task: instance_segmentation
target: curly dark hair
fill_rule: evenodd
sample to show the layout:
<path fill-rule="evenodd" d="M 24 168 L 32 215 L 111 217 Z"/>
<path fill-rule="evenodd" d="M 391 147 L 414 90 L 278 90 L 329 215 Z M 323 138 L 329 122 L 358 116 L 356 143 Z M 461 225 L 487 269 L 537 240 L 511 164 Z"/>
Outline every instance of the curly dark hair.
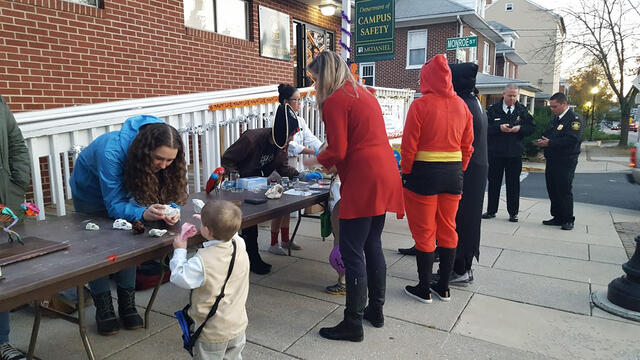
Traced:
<path fill-rule="evenodd" d="M 186 166 L 183 142 L 177 130 L 168 124 L 160 123 L 155 123 L 142 126 L 129 147 L 123 174 L 125 188 L 138 204 L 145 206 L 156 204 L 166 204 L 173 202 L 182 205 L 187 201 L 187 193 Z M 155 173 L 152 169 L 153 152 L 161 146 L 165 146 L 178 150 L 175 160 L 166 168 Z"/>

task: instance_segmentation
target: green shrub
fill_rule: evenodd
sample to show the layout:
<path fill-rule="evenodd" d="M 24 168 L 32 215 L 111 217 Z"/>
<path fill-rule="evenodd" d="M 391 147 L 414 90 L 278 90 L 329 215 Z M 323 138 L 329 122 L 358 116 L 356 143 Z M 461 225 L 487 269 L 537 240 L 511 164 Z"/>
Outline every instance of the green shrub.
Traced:
<path fill-rule="evenodd" d="M 532 158 L 536 156 L 540 149 L 532 143 L 534 140 L 539 139 L 551 120 L 553 119 L 553 115 L 549 107 L 537 107 L 534 111 L 534 120 L 536 125 L 536 129 L 533 134 L 529 136 L 524 139 L 524 152 L 527 157 Z"/>
<path fill-rule="evenodd" d="M 597 128 L 597 125 L 593 130 L 592 139 L 593 141 L 604 140 L 619 140 L 620 138 L 620 134 L 609 134 L 605 133 Z M 584 128 L 583 135 L 583 140 L 585 141 L 589 140 L 590 136 L 591 126 L 587 126 Z"/>

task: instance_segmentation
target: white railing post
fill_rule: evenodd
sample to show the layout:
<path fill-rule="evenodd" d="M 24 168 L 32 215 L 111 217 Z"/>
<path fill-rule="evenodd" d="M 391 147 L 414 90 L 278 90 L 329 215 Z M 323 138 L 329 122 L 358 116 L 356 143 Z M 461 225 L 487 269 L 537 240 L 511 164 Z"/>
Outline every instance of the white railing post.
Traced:
<path fill-rule="evenodd" d="M 57 135 L 53 135 L 49 138 L 50 144 L 50 167 L 53 171 L 49 175 L 52 188 L 52 198 L 55 198 L 56 202 L 56 212 L 58 216 L 63 216 L 66 214 L 62 172 L 60 161 L 60 152 L 56 145 L 56 141 Z"/>

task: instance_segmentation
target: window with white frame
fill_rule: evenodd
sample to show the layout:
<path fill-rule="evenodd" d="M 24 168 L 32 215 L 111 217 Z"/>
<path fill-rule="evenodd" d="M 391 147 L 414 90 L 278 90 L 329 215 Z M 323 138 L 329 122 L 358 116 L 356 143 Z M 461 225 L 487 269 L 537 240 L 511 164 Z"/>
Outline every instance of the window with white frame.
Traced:
<path fill-rule="evenodd" d="M 416 30 L 408 31 L 407 44 L 407 62 L 406 69 L 412 69 L 421 68 L 426 61 L 427 37 L 427 30 L 425 29 L 423 30 Z"/>
<path fill-rule="evenodd" d="M 489 63 L 490 49 L 488 42 L 484 42 L 483 55 L 483 72 L 487 74 L 491 73 L 490 72 L 490 61 Z"/>
<path fill-rule="evenodd" d="M 477 46 L 475 47 L 469 48 L 469 62 L 472 62 L 477 64 Z M 472 32 L 471 31 L 470 36 L 475 36 L 477 35 Z"/>
<path fill-rule="evenodd" d="M 242 39 L 248 39 L 248 8 L 246 0 L 184 0 L 184 10 L 185 26 L 191 28 L 218 33 L 229 36 Z"/>
<path fill-rule="evenodd" d="M 513 11 L 513 3 L 506 3 L 505 6 L 505 11 L 509 12 Z"/>
<path fill-rule="evenodd" d="M 371 86 L 375 86 L 375 63 L 361 63 L 359 66 L 359 71 L 360 77 L 363 81 L 364 85 Z"/>
<path fill-rule="evenodd" d="M 79 4 L 91 6 L 101 8 L 103 8 L 103 0 L 66 0 L 66 1 Z"/>

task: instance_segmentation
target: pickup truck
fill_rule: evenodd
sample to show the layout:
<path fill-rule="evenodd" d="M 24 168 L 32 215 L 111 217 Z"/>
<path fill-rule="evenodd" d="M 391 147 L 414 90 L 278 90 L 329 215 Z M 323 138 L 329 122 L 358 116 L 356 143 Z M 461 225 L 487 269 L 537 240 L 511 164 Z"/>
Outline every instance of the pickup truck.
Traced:
<path fill-rule="evenodd" d="M 630 161 L 631 173 L 627 175 L 629 182 L 639 184 L 640 186 L 640 141 L 631 148 L 630 153 Z"/>

